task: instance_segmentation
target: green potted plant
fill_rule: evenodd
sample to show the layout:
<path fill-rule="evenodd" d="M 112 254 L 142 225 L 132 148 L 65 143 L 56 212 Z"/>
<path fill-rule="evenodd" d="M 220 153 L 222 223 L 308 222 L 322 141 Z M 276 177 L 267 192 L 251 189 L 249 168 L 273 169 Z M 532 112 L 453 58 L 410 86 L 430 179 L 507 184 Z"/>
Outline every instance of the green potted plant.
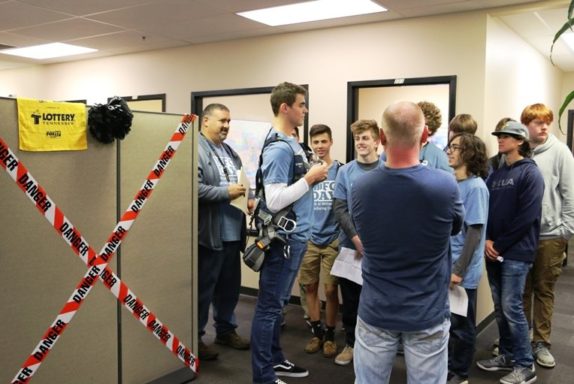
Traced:
<path fill-rule="evenodd" d="M 574 0 L 572 0 L 569 5 L 568 10 L 567 16 L 567 20 L 563 26 L 559 29 L 555 35 L 551 46 L 550 55 L 550 59 L 553 65 L 552 54 L 554 45 L 559 38 L 568 30 L 573 30 L 574 22 Z M 574 98 L 574 89 L 565 97 L 559 110 L 558 119 L 559 127 L 560 131 L 564 134 L 562 130 L 561 123 L 561 117 L 563 113 L 567 107 Z"/>

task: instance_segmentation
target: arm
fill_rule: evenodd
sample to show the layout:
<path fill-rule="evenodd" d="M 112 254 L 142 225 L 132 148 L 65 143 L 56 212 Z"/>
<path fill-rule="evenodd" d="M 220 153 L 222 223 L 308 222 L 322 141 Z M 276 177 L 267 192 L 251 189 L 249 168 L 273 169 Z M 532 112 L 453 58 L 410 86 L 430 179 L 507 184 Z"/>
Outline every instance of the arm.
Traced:
<path fill-rule="evenodd" d="M 336 220 L 345 234 L 352 242 L 358 252 L 362 255 L 364 251 L 362 243 L 355 228 L 353 221 L 348 209 L 347 202 L 344 200 L 334 198 L 333 201 L 333 205 L 332 207 Z"/>
<path fill-rule="evenodd" d="M 574 158 L 567 148 L 564 151 L 563 157 L 560 166 L 560 179 L 558 187 L 560 195 L 562 199 L 562 208 L 561 212 L 562 218 L 562 224 L 563 226 L 562 231 L 563 237 L 567 240 L 574 235 Z"/>
<path fill-rule="evenodd" d="M 460 256 L 453 266 L 452 273 L 453 274 L 461 278 L 461 282 L 464 277 L 467 271 L 468 266 L 470 263 L 474 254 L 480 243 L 481 237 L 481 233 L 483 226 L 482 224 L 476 224 L 468 227 L 466 234 L 462 251 Z"/>

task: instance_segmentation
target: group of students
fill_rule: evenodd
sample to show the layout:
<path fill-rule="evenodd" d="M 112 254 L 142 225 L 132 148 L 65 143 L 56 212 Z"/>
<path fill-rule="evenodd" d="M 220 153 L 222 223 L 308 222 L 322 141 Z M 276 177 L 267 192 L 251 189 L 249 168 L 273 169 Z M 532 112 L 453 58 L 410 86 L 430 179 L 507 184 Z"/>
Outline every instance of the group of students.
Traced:
<path fill-rule="evenodd" d="M 569 149 L 549 132 L 553 112 L 540 103 L 525 108 L 520 122 L 506 120 L 493 134 L 497 136 L 500 156 L 489 160 L 484 143 L 476 135 L 476 122 L 468 115 L 457 115 L 450 123 L 446 152 L 427 140 L 440 125 L 440 111 L 431 103 L 396 103 L 385 109 L 381 130 L 374 120 L 359 120 L 351 125 L 357 159 L 344 165 L 331 158 L 332 132 L 326 125 L 317 124 L 310 129 L 311 147 L 319 161 L 310 161 L 293 133 L 307 115 L 306 89 L 286 81 L 273 89 L 270 97 L 274 118 L 261 158 L 262 191 L 258 191 L 270 212 L 290 211 L 296 219 L 296 229 L 282 233 L 285 241 L 272 241 L 260 271 L 259 292 L 252 324 L 250 342 L 238 336 L 233 312 L 239 296 L 240 252 L 244 247 L 245 218 L 228 203 L 247 191 L 237 183 L 236 172 L 241 166 L 240 158 L 224 141 L 229 128 L 230 112 L 223 104 L 210 104 L 203 113 L 199 163 L 199 299 L 200 359 L 216 359 L 217 351 L 201 342 L 210 308 L 213 304 L 217 343 L 239 349 L 251 349 L 253 384 L 284 383 L 279 377 L 307 377 L 310 371 L 288 361 L 281 351 L 280 334 L 283 307 L 289 299 L 296 276 L 305 289 L 307 309 L 312 335 L 304 350 L 311 354 L 320 350 L 341 366 L 354 362 L 356 383 L 388 383 L 396 351 L 404 349 L 409 383 L 467 383 L 476 339 L 476 292 L 485 260 L 500 336 L 500 356 L 476 363 L 482 370 L 511 372 L 500 380 L 504 384 L 533 383 L 536 379 L 533 362 L 549 368 L 556 364 L 549 350 L 554 284 L 559 276 L 565 245 L 574 231 L 574 160 Z M 342 248 L 352 249 L 362 261 L 363 285 L 329 274 L 336 258 Z M 455 285 L 463 287 L 469 299 L 466 317 L 449 313 L 448 290 Z M 341 289 L 345 345 L 339 352 L 334 336 L 338 308 L 338 285 Z M 325 326 L 321 322 L 318 283 L 323 282 L 326 299 Z M 377 153 L 380 143 L 385 147 L 382 156 Z M 528 329 L 533 328 L 532 350 Z M 530 143 L 535 147 L 532 160 Z"/>

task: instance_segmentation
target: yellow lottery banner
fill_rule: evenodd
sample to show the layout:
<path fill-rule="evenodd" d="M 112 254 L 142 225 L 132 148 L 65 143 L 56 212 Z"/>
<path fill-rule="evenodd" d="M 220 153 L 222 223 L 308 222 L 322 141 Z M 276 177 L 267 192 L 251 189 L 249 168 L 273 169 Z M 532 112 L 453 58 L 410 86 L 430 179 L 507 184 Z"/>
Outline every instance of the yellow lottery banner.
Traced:
<path fill-rule="evenodd" d="M 86 108 L 84 104 L 80 103 L 52 102 L 31 99 L 17 98 L 19 131 L 19 149 L 26 151 L 50 151 L 83 150 L 87 149 L 86 124 Z"/>

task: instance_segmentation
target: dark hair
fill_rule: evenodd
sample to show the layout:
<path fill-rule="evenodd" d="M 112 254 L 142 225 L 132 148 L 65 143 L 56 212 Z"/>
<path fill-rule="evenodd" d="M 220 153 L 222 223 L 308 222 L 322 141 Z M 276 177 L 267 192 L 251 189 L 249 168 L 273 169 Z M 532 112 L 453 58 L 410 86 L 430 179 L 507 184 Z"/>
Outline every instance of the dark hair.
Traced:
<path fill-rule="evenodd" d="M 221 110 L 229 112 L 229 108 L 226 106 L 222 104 L 218 103 L 211 103 L 205 107 L 202 113 L 202 118 L 209 115 L 215 110 Z"/>
<path fill-rule="evenodd" d="M 285 103 L 291 107 L 294 103 L 298 94 L 300 94 L 305 96 L 307 93 L 306 89 L 299 85 L 287 82 L 283 82 L 273 88 L 270 98 L 273 113 L 276 117 L 278 115 L 281 104 Z"/>
<path fill-rule="evenodd" d="M 448 145 L 456 138 L 460 138 L 459 141 L 461 147 L 460 154 L 462 161 L 466 165 L 468 173 L 475 175 L 484 179 L 488 174 L 488 158 L 485 144 L 481 139 L 476 136 L 469 133 L 455 134 L 450 140 Z"/>
<path fill-rule="evenodd" d="M 448 131 L 455 134 L 460 133 L 464 133 L 475 134 L 478 128 L 477 123 L 474 119 L 470 114 L 459 114 L 454 117 L 449 123 Z"/>
<path fill-rule="evenodd" d="M 332 132 L 329 126 L 322 124 L 314 124 L 310 129 L 310 137 L 311 137 L 325 133 L 327 133 L 329 137 L 329 138 L 332 142 Z"/>
<path fill-rule="evenodd" d="M 518 150 L 520 155 L 526 158 L 530 158 L 532 155 L 532 149 L 528 140 L 526 140 L 523 138 L 518 136 L 514 136 L 515 138 L 519 140 L 523 140 L 523 143 L 519 146 Z"/>

